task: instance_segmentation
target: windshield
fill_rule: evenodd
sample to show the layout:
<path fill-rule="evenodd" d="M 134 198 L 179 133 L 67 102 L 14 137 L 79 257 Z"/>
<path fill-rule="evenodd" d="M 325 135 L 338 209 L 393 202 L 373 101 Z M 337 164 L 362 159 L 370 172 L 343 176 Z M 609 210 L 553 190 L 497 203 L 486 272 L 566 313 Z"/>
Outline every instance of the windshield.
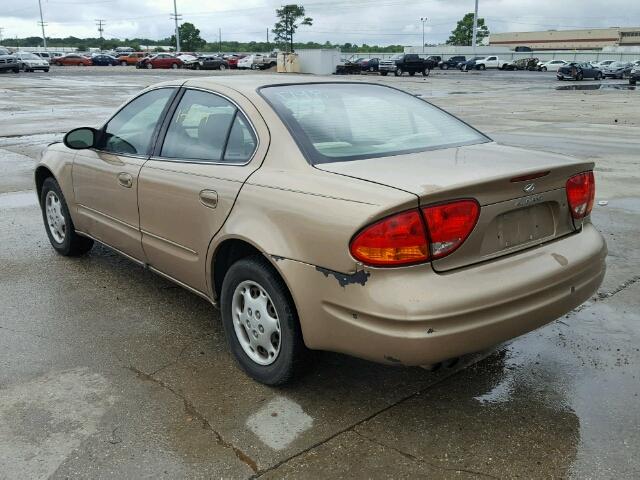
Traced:
<path fill-rule="evenodd" d="M 399 60 L 403 59 L 404 55 L 402 54 L 398 54 L 393 56 L 392 55 L 391 60 Z"/>
<path fill-rule="evenodd" d="M 626 67 L 627 64 L 622 62 L 615 62 L 611 64 L 610 63 L 610 67 L 615 68 L 621 68 Z"/>
<path fill-rule="evenodd" d="M 366 84 L 306 84 L 264 87 L 260 91 L 286 125 L 309 162 L 314 164 L 388 156 L 488 142 L 488 138 L 456 118 L 426 102 L 411 95 L 389 87 Z"/>
<path fill-rule="evenodd" d="M 20 53 L 19 56 L 23 59 L 31 59 L 40 60 L 40 57 L 32 53 Z"/>

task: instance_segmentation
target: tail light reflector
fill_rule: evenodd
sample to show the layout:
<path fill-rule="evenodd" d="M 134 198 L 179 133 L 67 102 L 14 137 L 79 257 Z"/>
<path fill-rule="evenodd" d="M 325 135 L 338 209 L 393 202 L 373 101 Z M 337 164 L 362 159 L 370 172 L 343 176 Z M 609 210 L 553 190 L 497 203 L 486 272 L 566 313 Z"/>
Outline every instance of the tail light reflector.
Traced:
<path fill-rule="evenodd" d="M 365 228 L 354 237 L 350 245 L 351 254 L 360 262 L 373 266 L 399 266 L 424 262 L 428 260 L 441 258 L 455 251 L 467 238 L 475 226 L 481 209 L 475 200 L 459 200 L 453 202 L 426 207 L 421 210 L 411 210 L 388 217 Z"/>
<path fill-rule="evenodd" d="M 396 266 L 422 262 L 428 260 L 428 248 L 423 223 L 418 210 L 411 210 L 386 218 L 367 227 L 354 237 L 350 246 L 351 254 L 358 260 L 366 264 L 374 266 Z"/>
<path fill-rule="evenodd" d="M 593 206 L 595 195 L 595 183 L 594 176 L 592 171 L 587 171 L 570 177 L 566 183 L 566 192 L 571 214 L 574 219 L 581 219 L 590 214 Z"/>
<path fill-rule="evenodd" d="M 422 210 L 427 226 L 431 250 L 432 259 L 436 259 L 441 258 L 450 254 L 458 248 L 468 237 L 475 226 L 479 216 L 480 207 L 475 200 L 461 200 L 453 202 L 431 206 L 423 208 Z"/>

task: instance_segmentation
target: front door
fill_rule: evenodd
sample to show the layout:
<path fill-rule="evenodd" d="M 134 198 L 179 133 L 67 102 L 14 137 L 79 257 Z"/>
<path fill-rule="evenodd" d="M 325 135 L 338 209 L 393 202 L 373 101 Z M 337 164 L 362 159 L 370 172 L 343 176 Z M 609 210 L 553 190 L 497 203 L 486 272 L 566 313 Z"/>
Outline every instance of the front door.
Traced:
<path fill-rule="evenodd" d="M 156 147 L 154 155 L 141 169 L 138 191 L 142 242 L 149 266 L 203 293 L 207 292 L 207 274 L 206 257 L 211 240 L 224 223 L 245 180 L 262 162 L 268 143 L 268 131 L 252 104 L 232 91 L 225 90 L 228 97 L 208 91 L 186 89 L 172 117 L 166 120 L 162 130 L 163 142 Z"/>
<path fill-rule="evenodd" d="M 144 261 L 139 223 L 137 189 L 140 169 L 149 156 L 149 151 L 155 131 L 159 124 L 163 114 L 176 90 L 175 88 L 160 88 L 143 94 L 129 103 L 116 114 L 103 128 L 100 134 L 97 148 L 79 151 L 74 161 L 72 172 L 74 192 L 77 208 L 77 229 L 139 260 Z"/>

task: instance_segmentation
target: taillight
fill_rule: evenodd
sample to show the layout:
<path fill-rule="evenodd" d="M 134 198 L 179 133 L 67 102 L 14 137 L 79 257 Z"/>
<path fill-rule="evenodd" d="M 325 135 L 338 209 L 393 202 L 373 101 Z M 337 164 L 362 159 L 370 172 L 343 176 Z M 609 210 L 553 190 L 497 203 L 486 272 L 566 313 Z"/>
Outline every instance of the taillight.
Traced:
<path fill-rule="evenodd" d="M 399 266 L 424 262 L 428 260 L 441 258 L 455 251 L 467 238 L 473 229 L 478 219 L 480 207 L 475 200 L 460 200 L 453 202 L 422 208 L 422 219 L 419 210 L 412 210 L 388 217 L 365 228 L 355 236 L 350 245 L 350 250 L 353 257 L 365 264 L 373 266 Z"/>
<path fill-rule="evenodd" d="M 454 251 L 465 241 L 472 231 L 475 226 L 478 219 L 480 207 L 475 200 L 460 200 L 458 201 L 426 207 L 422 209 L 423 214 L 427 224 L 428 234 L 432 259 L 436 259 L 441 258 L 450 254 Z"/>
<path fill-rule="evenodd" d="M 595 183 L 594 176 L 592 171 L 587 171 L 576 175 L 569 178 L 566 183 L 566 192 L 571 214 L 574 219 L 581 219 L 590 214 L 593 206 L 595 195 Z"/>
<path fill-rule="evenodd" d="M 428 249 L 423 222 L 417 210 L 411 210 L 386 218 L 367 227 L 358 234 L 351 242 L 350 250 L 354 258 L 366 264 L 374 266 L 396 266 L 422 262 L 428 260 Z"/>

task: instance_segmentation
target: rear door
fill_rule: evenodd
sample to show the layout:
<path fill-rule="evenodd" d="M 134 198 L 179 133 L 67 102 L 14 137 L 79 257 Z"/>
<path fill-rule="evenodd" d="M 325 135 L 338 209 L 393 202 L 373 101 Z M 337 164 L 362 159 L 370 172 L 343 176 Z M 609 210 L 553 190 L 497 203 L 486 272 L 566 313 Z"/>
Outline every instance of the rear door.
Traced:
<path fill-rule="evenodd" d="M 221 87 L 217 92 L 185 88 L 175 109 L 166 120 L 152 158 L 141 169 L 138 189 L 142 242 L 150 267 L 201 292 L 207 292 L 205 259 L 210 242 L 225 221 L 245 180 L 262 163 L 269 141 L 268 130 L 255 108 L 248 100 L 231 90 Z"/>
<path fill-rule="evenodd" d="M 103 128 L 98 148 L 78 151 L 72 169 L 73 188 L 77 207 L 77 228 L 97 239 L 139 260 L 144 261 L 139 224 L 138 205 L 138 176 L 141 168 L 148 157 L 154 134 L 177 88 L 159 88 L 142 94 L 122 108 Z"/>

